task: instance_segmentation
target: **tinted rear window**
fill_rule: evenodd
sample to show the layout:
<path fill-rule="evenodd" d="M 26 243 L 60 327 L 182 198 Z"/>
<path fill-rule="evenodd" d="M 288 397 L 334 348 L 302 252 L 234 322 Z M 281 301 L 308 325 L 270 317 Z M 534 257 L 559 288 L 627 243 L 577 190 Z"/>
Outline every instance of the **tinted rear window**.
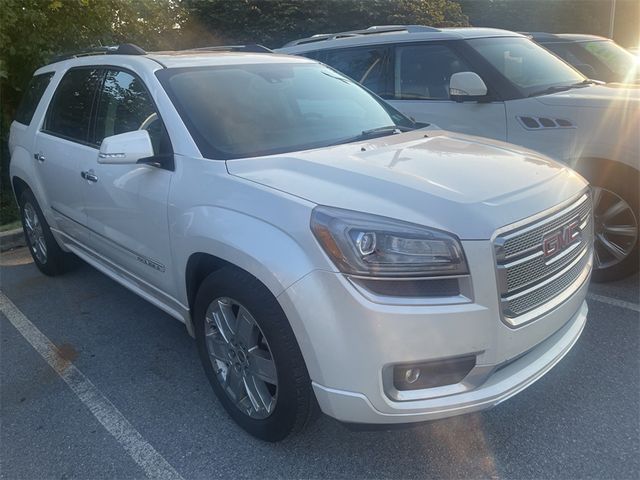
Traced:
<path fill-rule="evenodd" d="M 53 72 L 37 75 L 32 78 L 24 93 L 17 110 L 15 119 L 16 121 L 25 125 L 29 125 L 32 119 L 36 109 L 53 75 Z"/>
<path fill-rule="evenodd" d="M 56 135 L 76 141 L 87 142 L 94 99 L 102 77 L 102 71 L 94 68 L 79 68 L 68 71 L 60 82 L 47 114 L 45 130 Z"/>

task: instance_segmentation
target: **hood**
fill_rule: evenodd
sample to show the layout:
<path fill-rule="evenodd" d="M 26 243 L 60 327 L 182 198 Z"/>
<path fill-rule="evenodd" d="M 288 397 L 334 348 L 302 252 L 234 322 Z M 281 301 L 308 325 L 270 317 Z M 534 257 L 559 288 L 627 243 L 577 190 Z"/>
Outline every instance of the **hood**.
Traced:
<path fill-rule="evenodd" d="M 623 108 L 640 108 L 640 86 L 617 84 L 606 84 L 579 88 L 575 88 L 567 91 L 536 97 L 538 101 L 546 105 L 555 106 L 567 106 L 601 108 L 609 108 L 613 105 Z"/>
<path fill-rule="evenodd" d="M 230 174 L 303 198 L 314 203 L 376 214 L 449 231 L 464 239 L 489 239 L 496 229 L 552 207 L 578 193 L 587 185 L 583 179 L 566 167 L 531 151 L 500 142 L 448 132 L 421 130 L 360 143 L 353 143 L 327 148 L 287 154 L 227 161 L 227 167 Z"/>

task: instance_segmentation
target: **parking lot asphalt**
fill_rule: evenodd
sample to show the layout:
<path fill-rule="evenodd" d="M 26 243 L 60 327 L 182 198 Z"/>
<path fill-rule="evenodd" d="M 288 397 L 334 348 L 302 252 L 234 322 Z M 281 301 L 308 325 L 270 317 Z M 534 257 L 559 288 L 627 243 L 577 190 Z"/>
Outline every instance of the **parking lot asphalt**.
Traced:
<path fill-rule="evenodd" d="M 145 478 L 165 464 L 168 478 L 517 478 L 597 478 L 634 479 L 640 476 L 640 349 L 639 276 L 624 281 L 591 287 L 588 322 L 580 340 L 564 360 L 533 386 L 489 411 L 429 423 L 402 430 L 354 432 L 325 415 L 304 432 L 275 445 L 261 442 L 247 435 L 228 418 L 207 383 L 194 344 L 183 325 L 87 265 L 54 280 L 39 273 L 24 248 L 1 254 L 0 271 L 1 291 L 20 313 L 0 316 L 0 477 L 7 479 L 58 479 Z M 17 317 L 36 327 L 58 350 L 48 362 L 16 327 Z"/>

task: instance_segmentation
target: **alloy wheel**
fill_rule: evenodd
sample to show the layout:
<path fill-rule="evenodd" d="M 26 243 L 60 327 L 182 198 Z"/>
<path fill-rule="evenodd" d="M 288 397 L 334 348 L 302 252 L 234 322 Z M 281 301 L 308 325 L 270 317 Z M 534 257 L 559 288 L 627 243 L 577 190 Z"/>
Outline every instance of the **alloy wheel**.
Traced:
<path fill-rule="evenodd" d="M 43 226 L 34 206 L 30 202 L 26 202 L 23 207 L 23 221 L 28 240 L 29 246 L 33 254 L 41 264 L 45 264 L 47 260 L 47 248 L 43 230 Z"/>
<path fill-rule="evenodd" d="M 228 297 L 214 299 L 207 308 L 205 320 L 205 342 L 208 354 L 218 380 L 226 394 L 240 411 L 252 418 L 259 419 L 267 418 L 274 410 L 277 399 L 277 370 L 267 340 L 251 313 L 240 303 Z"/>
<path fill-rule="evenodd" d="M 592 187 L 595 230 L 594 249 L 594 268 L 599 269 L 605 269 L 616 265 L 624 260 L 631 252 L 635 246 L 638 239 L 638 221 L 630 205 L 616 193 L 601 187 Z"/>

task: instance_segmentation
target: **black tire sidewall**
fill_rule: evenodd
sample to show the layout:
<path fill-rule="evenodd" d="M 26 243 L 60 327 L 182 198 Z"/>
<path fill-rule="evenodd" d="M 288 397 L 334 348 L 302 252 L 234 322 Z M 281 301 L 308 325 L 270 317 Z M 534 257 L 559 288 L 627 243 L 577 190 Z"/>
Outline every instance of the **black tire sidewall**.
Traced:
<path fill-rule="evenodd" d="M 58 245 L 53 235 L 41 209 L 35 197 L 31 191 L 27 189 L 21 194 L 19 203 L 20 209 L 21 221 L 26 242 L 35 264 L 42 273 L 52 276 L 61 273 L 63 269 L 62 264 L 65 254 Z M 34 209 L 42 228 L 47 250 L 47 257 L 45 263 L 41 262 L 34 254 L 29 239 L 24 219 L 24 207 L 26 203 L 30 203 Z"/>
<path fill-rule="evenodd" d="M 270 441 L 278 441 L 302 427 L 310 416 L 313 395 L 307 370 L 293 332 L 278 302 L 266 287 L 245 271 L 227 267 L 209 275 L 201 284 L 196 297 L 194 309 L 194 326 L 199 354 L 206 374 L 218 399 L 233 419 L 248 432 L 261 440 Z M 206 310 L 211 302 L 218 297 L 231 297 L 249 310 L 267 339 L 277 371 L 278 381 L 276 407 L 270 416 L 265 419 L 254 419 L 239 410 L 225 392 L 220 384 L 210 360 L 205 343 L 204 328 Z"/>

